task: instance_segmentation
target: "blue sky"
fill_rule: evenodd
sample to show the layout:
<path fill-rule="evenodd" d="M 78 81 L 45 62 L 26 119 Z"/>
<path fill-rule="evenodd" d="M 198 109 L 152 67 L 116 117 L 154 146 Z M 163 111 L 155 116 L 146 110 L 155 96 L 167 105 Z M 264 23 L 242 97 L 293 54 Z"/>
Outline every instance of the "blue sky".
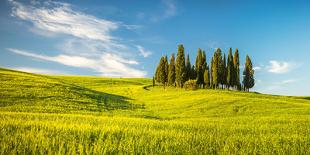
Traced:
<path fill-rule="evenodd" d="M 250 55 L 255 67 L 256 85 L 253 90 L 264 93 L 290 95 L 310 95 L 310 84 L 308 80 L 310 75 L 310 63 L 308 59 L 310 55 L 310 3 L 306 1 L 271 1 L 267 0 L 251 1 L 230 1 L 226 0 L 212 1 L 183 1 L 179 0 L 121 1 L 112 0 L 98 1 L 25 1 L 1 0 L 0 5 L 0 66 L 30 72 L 48 74 L 87 75 L 122 77 L 151 77 L 160 57 L 165 54 L 170 55 L 177 50 L 177 45 L 182 43 L 185 47 L 185 52 L 190 54 L 192 63 L 199 47 L 207 52 L 208 63 L 212 54 L 216 48 L 221 48 L 223 52 L 227 53 L 230 47 L 239 49 L 242 66 L 246 54 Z"/>

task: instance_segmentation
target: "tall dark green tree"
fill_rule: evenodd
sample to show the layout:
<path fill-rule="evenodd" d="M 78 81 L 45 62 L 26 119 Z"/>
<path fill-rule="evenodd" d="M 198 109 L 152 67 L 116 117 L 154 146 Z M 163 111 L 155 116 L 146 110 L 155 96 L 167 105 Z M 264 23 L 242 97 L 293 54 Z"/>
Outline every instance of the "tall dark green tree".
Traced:
<path fill-rule="evenodd" d="M 174 54 L 172 54 L 170 60 L 169 66 L 168 79 L 168 85 L 173 86 L 175 86 L 176 75 L 175 70 L 175 59 Z"/>
<path fill-rule="evenodd" d="M 196 75 L 195 65 L 192 65 L 191 70 L 191 79 L 196 79 L 197 73 Z"/>
<path fill-rule="evenodd" d="M 234 85 L 234 75 L 235 77 L 234 69 L 234 65 L 232 52 L 232 48 L 230 48 L 229 51 L 227 62 L 227 75 L 226 77 L 227 81 L 226 81 L 228 88 L 231 87 L 235 86 Z"/>
<path fill-rule="evenodd" d="M 196 77 L 197 83 L 199 87 L 202 85 L 203 85 L 203 53 L 201 49 L 199 48 L 197 53 L 195 66 L 195 70 L 197 75 Z"/>
<path fill-rule="evenodd" d="M 202 73 L 204 76 L 205 69 L 206 71 L 207 65 L 206 54 L 204 50 L 202 53 L 202 58 L 201 63 L 202 61 L 201 65 L 202 63 Z M 204 89 L 205 86 L 204 77 L 203 80 L 202 85 Z"/>
<path fill-rule="evenodd" d="M 250 57 L 247 54 L 246 58 L 245 67 L 243 73 L 243 82 L 244 90 L 249 91 L 250 88 L 254 87 L 255 83 L 254 76 L 254 71 Z"/>
<path fill-rule="evenodd" d="M 158 83 L 160 83 L 160 77 L 159 72 L 162 59 L 162 56 L 157 66 L 155 74 L 155 81 Z"/>
<path fill-rule="evenodd" d="M 222 70 L 221 72 L 222 66 L 222 53 L 220 48 L 217 48 L 216 52 L 214 54 L 213 59 L 212 72 L 212 76 L 213 84 L 215 88 L 218 88 L 219 84 L 221 84 L 222 74 Z"/>
<path fill-rule="evenodd" d="M 165 76 L 164 74 L 165 78 L 164 85 L 167 85 L 168 83 L 168 76 L 169 72 L 168 74 L 169 71 L 169 67 L 168 60 L 167 56 L 164 56 L 164 63 L 165 73 L 164 71 Z"/>
<path fill-rule="evenodd" d="M 164 59 L 166 58 L 162 57 L 161 56 L 160 62 L 158 66 L 157 77 L 157 82 L 163 84 L 165 83 L 165 77 L 166 79 L 165 74 L 165 61 Z"/>
<path fill-rule="evenodd" d="M 183 86 L 186 80 L 185 69 L 186 71 L 185 66 L 185 61 L 184 48 L 182 44 L 181 43 L 178 47 L 178 52 L 176 62 L 175 68 L 176 70 L 176 82 L 178 86 L 179 87 L 183 88 Z"/>
<path fill-rule="evenodd" d="M 204 72 L 204 82 L 205 88 L 210 88 L 210 76 L 209 67 L 207 66 Z"/>
<path fill-rule="evenodd" d="M 186 81 L 190 79 L 191 79 L 191 73 L 192 75 L 191 70 L 191 66 L 189 54 L 187 54 L 186 60 L 185 64 L 186 62 Z"/>
<path fill-rule="evenodd" d="M 211 64 L 210 69 L 210 88 L 214 88 L 213 79 L 213 68 L 214 60 L 212 56 L 211 61 L 210 66 Z"/>
<path fill-rule="evenodd" d="M 227 83 L 226 81 L 227 75 L 227 70 L 226 59 L 226 55 L 224 52 L 224 56 L 221 62 L 221 83 L 223 88 L 226 87 Z"/>
<path fill-rule="evenodd" d="M 239 53 L 238 48 L 237 48 L 234 54 L 234 75 L 235 73 L 234 80 L 234 86 L 239 90 L 241 89 L 240 84 L 240 68 L 239 57 Z"/>

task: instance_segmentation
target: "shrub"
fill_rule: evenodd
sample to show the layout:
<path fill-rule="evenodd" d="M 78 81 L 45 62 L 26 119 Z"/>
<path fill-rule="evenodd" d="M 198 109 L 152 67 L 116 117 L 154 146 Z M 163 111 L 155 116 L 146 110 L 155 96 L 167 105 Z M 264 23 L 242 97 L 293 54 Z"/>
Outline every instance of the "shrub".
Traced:
<path fill-rule="evenodd" d="M 198 89 L 197 82 L 196 80 L 189 80 L 185 82 L 184 86 L 185 90 L 194 90 Z"/>

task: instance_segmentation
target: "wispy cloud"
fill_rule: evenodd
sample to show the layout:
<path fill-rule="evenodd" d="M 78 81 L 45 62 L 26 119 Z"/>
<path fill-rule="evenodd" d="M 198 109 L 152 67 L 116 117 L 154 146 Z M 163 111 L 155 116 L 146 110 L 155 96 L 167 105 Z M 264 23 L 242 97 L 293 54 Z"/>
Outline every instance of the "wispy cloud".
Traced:
<path fill-rule="evenodd" d="M 156 22 L 166 19 L 170 18 L 177 15 L 178 11 L 177 13 L 177 8 L 176 1 L 174 0 L 162 0 L 162 8 L 160 13 L 155 15 L 150 18 L 152 22 Z M 146 15 L 140 12 L 138 15 L 139 18 L 143 17 L 144 18 L 145 16 Z"/>
<path fill-rule="evenodd" d="M 74 11 L 71 9 L 69 4 L 65 3 L 59 3 L 48 2 L 49 8 L 43 7 L 26 6 L 16 1 L 11 1 L 14 6 L 12 11 L 12 15 L 21 19 L 29 21 L 37 28 L 43 30 L 58 33 L 68 34 L 76 37 L 83 38 L 100 40 L 106 42 L 112 42 L 115 38 L 109 34 L 111 31 L 116 29 L 120 26 L 118 23 L 103 19 L 99 19 L 93 16 Z"/>
<path fill-rule="evenodd" d="M 287 79 L 289 80 L 284 80 L 279 83 L 280 84 L 288 84 L 297 82 L 297 80 L 295 79 Z"/>
<path fill-rule="evenodd" d="M 298 66 L 298 64 L 297 63 L 289 62 L 282 61 L 284 62 L 282 62 L 274 60 L 270 60 L 272 61 L 269 61 L 269 64 L 271 65 L 267 66 L 268 72 L 280 74 L 283 73 L 287 73 Z"/>
<path fill-rule="evenodd" d="M 42 60 L 60 63 L 64 65 L 92 69 L 104 76 L 139 77 L 144 77 L 147 73 L 129 66 L 138 64 L 138 62 L 130 58 L 135 53 L 136 49 L 135 45 L 131 45 L 124 43 L 123 39 L 113 36 L 111 32 L 121 28 L 129 30 L 136 29 L 142 26 L 137 25 L 129 25 L 119 22 L 98 18 L 94 16 L 73 10 L 71 5 L 67 3 L 49 1 L 37 3 L 32 3 L 28 5 L 13 0 L 9 0 L 13 6 L 12 11 L 12 15 L 15 17 L 28 22 L 32 24 L 30 31 L 37 34 L 48 37 L 53 37 L 58 36 L 58 34 L 66 35 L 69 37 L 62 37 L 64 40 L 62 44 L 56 47 L 63 53 L 56 56 L 50 56 L 35 54 L 35 52 L 31 52 L 10 48 L 8 50 L 17 54 Z"/>
<path fill-rule="evenodd" d="M 80 56 L 59 55 L 55 56 L 48 56 L 44 55 L 36 54 L 33 52 L 16 49 L 8 48 L 7 50 L 14 53 L 21 55 L 30 57 L 41 60 L 59 63 L 68 66 L 83 68 L 88 68 L 93 70 L 97 72 L 101 75 L 103 76 L 124 77 L 144 77 L 146 74 L 146 72 L 130 67 L 130 65 L 135 65 L 139 63 L 133 60 L 128 60 L 118 56 L 117 55 L 109 54 L 108 53 L 101 56 L 100 58 L 96 59 L 92 59 Z"/>
<path fill-rule="evenodd" d="M 147 57 L 151 55 L 153 53 L 151 51 L 145 50 L 142 46 L 138 45 L 136 45 L 137 48 L 141 56 L 142 54 L 143 57 Z"/>
<path fill-rule="evenodd" d="M 259 66 L 256 66 L 252 68 L 256 71 L 259 71 L 263 68 Z"/>

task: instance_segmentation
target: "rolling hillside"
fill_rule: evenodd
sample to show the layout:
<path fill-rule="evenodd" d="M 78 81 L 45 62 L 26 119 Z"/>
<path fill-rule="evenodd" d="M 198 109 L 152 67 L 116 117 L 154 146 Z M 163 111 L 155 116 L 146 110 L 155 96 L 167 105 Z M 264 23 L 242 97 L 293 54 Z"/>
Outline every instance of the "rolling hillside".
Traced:
<path fill-rule="evenodd" d="M 148 79 L 108 78 L 80 76 L 52 76 L 32 74 L 4 69 L 0 69 L 0 154 L 26 154 L 30 153 L 47 154 L 74 154 L 131 153 L 154 154 L 162 153 L 209 154 L 242 154 L 246 153 L 271 154 L 310 154 L 310 100 L 306 97 L 295 97 L 277 96 L 220 90 L 208 90 L 186 91 L 182 89 L 174 88 L 151 87 L 152 81 Z"/>

